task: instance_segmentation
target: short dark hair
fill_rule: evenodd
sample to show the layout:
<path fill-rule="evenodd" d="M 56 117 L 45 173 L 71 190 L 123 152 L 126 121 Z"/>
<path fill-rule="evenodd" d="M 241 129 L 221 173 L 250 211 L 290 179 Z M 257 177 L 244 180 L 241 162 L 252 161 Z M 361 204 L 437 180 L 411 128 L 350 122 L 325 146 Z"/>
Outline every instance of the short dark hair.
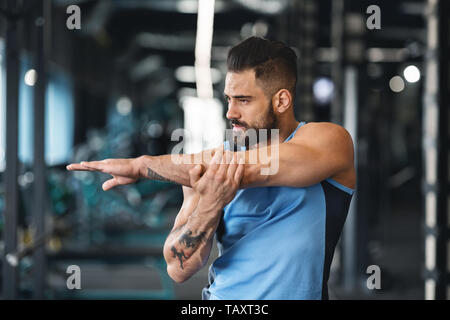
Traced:
<path fill-rule="evenodd" d="M 267 95 L 270 97 L 281 89 L 288 89 L 294 98 L 297 79 L 297 56 L 293 50 L 283 42 L 270 40 L 259 37 L 253 36 L 242 41 L 230 49 L 227 59 L 227 63 L 228 71 L 235 72 L 239 72 L 253 69 L 255 72 L 255 77 L 261 84 Z"/>

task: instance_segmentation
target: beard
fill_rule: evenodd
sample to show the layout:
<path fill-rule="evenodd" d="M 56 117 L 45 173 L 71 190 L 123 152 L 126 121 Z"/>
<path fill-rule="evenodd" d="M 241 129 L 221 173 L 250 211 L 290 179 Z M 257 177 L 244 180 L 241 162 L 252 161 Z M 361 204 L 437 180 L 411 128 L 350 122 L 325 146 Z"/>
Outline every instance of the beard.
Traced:
<path fill-rule="evenodd" d="M 271 137 L 271 129 L 278 129 L 278 120 L 273 109 L 272 103 L 271 101 L 264 115 L 255 121 L 253 124 L 249 125 L 247 123 L 241 122 L 237 120 L 231 119 L 230 124 L 235 124 L 243 127 L 246 129 L 237 131 L 232 131 L 232 138 L 234 149 L 234 151 L 240 151 L 240 146 L 245 146 L 246 150 L 248 150 L 255 145 L 261 142 L 265 142 L 270 141 Z M 266 129 L 267 131 L 267 135 L 261 136 L 259 130 Z"/>

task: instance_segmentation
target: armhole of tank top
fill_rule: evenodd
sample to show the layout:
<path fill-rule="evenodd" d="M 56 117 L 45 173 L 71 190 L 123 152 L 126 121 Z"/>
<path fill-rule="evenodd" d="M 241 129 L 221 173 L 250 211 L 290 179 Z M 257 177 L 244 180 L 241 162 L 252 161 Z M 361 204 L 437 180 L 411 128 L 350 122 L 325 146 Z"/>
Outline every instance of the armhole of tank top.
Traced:
<path fill-rule="evenodd" d="M 353 189 L 343 185 L 336 181 L 330 178 L 324 180 L 328 182 L 331 184 L 341 190 L 351 195 L 355 192 L 355 189 Z"/>
<path fill-rule="evenodd" d="M 301 121 L 297 127 L 288 137 L 289 138 L 287 138 L 283 141 L 286 142 L 292 139 L 296 133 L 298 129 L 304 125 L 305 124 L 307 123 L 305 121 Z"/>

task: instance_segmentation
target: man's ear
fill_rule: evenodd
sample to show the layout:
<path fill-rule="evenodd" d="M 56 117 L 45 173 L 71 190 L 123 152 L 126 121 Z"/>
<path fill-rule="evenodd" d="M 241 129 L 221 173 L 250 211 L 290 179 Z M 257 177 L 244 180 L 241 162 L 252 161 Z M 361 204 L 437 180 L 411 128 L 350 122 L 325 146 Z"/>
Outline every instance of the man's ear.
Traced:
<path fill-rule="evenodd" d="M 281 89 L 277 92 L 276 92 L 272 98 L 272 104 L 276 112 L 283 113 L 286 111 L 291 107 L 292 103 L 292 96 L 290 92 L 286 89 Z"/>

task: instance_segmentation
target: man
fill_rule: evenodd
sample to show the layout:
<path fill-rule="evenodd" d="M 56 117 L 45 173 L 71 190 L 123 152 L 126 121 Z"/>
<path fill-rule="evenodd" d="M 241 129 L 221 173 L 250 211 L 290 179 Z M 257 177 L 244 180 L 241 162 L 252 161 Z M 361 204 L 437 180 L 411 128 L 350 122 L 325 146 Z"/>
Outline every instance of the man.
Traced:
<path fill-rule="evenodd" d="M 113 178 L 103 184 L 104 191 L 116 186 L 135 182 L 139 177 L 172 181 L 183 185 L 184 201 L 164 248 L 168 273 L 176 282 L 182 282 L 203 267 L 208 258 L 215 234 L 219 249 L 219 256 L 210 267 L 209 285 L 203 289 L 203 299 L 328 299 L 327 283 L 334 250 L 344 224 L 356 181 L 352 138 L 345 129 L 332 123 L 298 123 L 293 114 L 296 80 L 296 56 L 293 50 L 283 44 L 252 36 L 230 49 L 227 61 L 228 67 L 224 92 L 228 105 L 227 117 L 231 122 L 236 141 L 242 141 L 250 129 L 279 129 L 278 154 L 271 153 L 270 145 L 247 145 L 251 150 L 234 152 L 216 148 L 212 161 L 204 161 L 202 165 L 173 163 L 170 155 L 141 157 L 132 159 L 110 159 L 69 165 L 68 170 L 95 170 L 111 174 Z M 259 157 L 255 164 L 248 161 L 252 152 L 266 150 L 270 164 L 277 161 L 277 171 L 263 176 L 260 169 L 265 166 Z"/>

